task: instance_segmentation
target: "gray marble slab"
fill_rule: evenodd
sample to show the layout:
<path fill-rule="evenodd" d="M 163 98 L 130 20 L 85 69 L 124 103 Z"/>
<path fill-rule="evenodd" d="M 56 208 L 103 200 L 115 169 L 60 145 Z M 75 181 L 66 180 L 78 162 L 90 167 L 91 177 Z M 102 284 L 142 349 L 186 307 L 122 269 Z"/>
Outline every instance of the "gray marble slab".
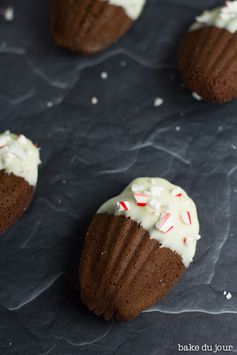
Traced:
<path fill-rule="evenodd" d="M 0 238 L 0 354 L 36 355 L 41 354 L 139 354 L 179 355 L 178 344 L 209 345 L 233 345 L 232 353 L 237 353 L 237 229 L 236 222 L 237 200 L 237 100 L 220 106 L 195 100 L 187 89 L 183 87 L 176 67 L 175 58 L 180 39 L 193 19 L 202 9 L 216 5 L 221 1 L 175 0 L 148 0 L 142 17 L 125 37 L 105 52 L 88 58 L 71 54 L 54 46 L 49 34 L 48 1 L 6 0 L 1 2 L 1 6 L 14 5 L 15 17 L 13 22 L 0 21 L 0 117 L 1 131 L 7 129 L 25 134 L 41 146 L 42 162 L 38 187 L 34 200 L 24 217 Z M 79 291 L 76 287 L 76 273 L 85 232 L 94 213 L 103 202 L 123 189 L 133 178 L 144 175 L 161 176 L 183 186 L 197 202 L 200 217 L 202 238 L 199 243 L 195 261 L 174 290 L 162 302 L 127 324 L 103 321 L 87 311 L 80 301 Z M 158 108 L 153 105 L 156 97 L 164 98 L 164 104 Z M 232 298 L 228 301 L 223 294 L 224 289 L 232 293 Z M 101 72 L 109 73 L 107 79 L 101 79 Z M 99 100 L 94 106 L 91 101 L 94 96 Z M 218 354 L 227 354 L 222 349 Z"/>

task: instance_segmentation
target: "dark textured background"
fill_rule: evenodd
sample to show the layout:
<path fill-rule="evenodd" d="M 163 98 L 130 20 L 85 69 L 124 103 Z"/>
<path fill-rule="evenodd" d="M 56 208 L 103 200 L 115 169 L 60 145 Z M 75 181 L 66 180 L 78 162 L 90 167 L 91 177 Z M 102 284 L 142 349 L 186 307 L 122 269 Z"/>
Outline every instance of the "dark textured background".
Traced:
<path fill-rule="evenodd" d="M 46 0 L 4 0 L 1 5 L 14 5 L 16 18 L 10 23 L 0 19 L 0 115 L 1 131 L 6 129 L 24 133 L 40 145 L 42 161 L 37 192 L 34 201 L 25 215 L 9 232 L 0 237 L 0 354 L 36 355 L 41 354 L 139 354 L 178 355 L 177 344 L 226 344 L 235 346 L 232 353 L 237 352 L 237 228 L 236 224 L 237 202 L 237 101 L 220 106 L 197 101 L 182 85 L 175 64 L 175 56 L 180 39 L 195 15 L 206 7 L 215 5 L 218 1 L 182 0 L 149 0 L 142 17 L 125 37 L 104 53 L 88 58 L 72 55 L 54 46 L 49 33 L 48 4 Z M 88 312 L 80 302 L 79 292 L 75 285 L 76 271 L 86 229 L 92 216 L 101 203 L 118 192 L 135 177 L 144 175 L 161 176 L 183 186 L 197 202 L 200 217 L 202 238 L 199 243 L 195 261 L 176 288 L 158 305 L 127 324 L 107 323 Z M 162 97 L 165 103 L 160 107 L 154 107 L 153 102 L 156 97 Z M 224 290 L 231 291 L 233 298 L 228 302 L 223 295 Z M 108 80 L 102 80 L 100 74 L 105 70 L 108 74 Z M 99 103 L 93 106 L 90 99 L 95 96 Z"/>

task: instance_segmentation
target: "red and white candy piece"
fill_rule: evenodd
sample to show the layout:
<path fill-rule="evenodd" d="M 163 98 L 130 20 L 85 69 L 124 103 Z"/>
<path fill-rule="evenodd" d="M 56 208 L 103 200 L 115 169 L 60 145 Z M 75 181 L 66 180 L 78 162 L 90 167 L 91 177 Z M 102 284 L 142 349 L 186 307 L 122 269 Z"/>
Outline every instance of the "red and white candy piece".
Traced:
<path fill-rule="evenodd" d="M 145 186 L 141 184 L 133 184 L 131 188 L 132 192 L 143 192 L 145 190 Z"/>
<path fill-rule="evenodd" d="M 236 19 L 237 11 L 237 5 L 236 1 L 229 1 L 225 0 L 225 5 L 221 10 L 220 17 L 223 21 L 224 20 Z"/>
<path fill-rule="evenodd" d="M 0 137 L 0 146 L 2 147 L 6 145 L 11 139 L 8 135 L 3 135 L 1 136 Z"/>
<path fill-rule="evenodd" d="M 180 187 L 175 187 L 177 188 L 174 188 L 171 192 L 172 195 L 178 197 L 182 197 L 183 195 L 182 191 Z"/>
<path fill-rule="evenodd" d="M 185 211 L 181 212 L 180 216 L 183 223 L 187 225 L 192 225 L 192 220 L 190 211 Z"/>
<path fill-rule="evenodd" d="M 152 198 L 148 203 L 150 207 L 154 210 L 160 210 L 161 204 L 161 202 L 156 199 Z"/>
<path fill-rule="evenodd" d="M 155 186 L 151 186 L 150 191 L 151 191 L 151 195 L 154 196 L 160 196 L 164 189 L 164 187 L 156 185 Z"/>
<path fill-rule="evenodd" d="M 142 193 L 134 192 L 134 197 L 136 201 L 138 206 L 143 207 L 147 205 L 148 195 L 144 193 Z"/>
<path fill-rule="evenodd" d="M 180 187 L 176 187 L 172 189 L 171 192 L 172 195 L 175 196 L 181 192 L 182 192 L 181 188 Z"/>
<path fill-rule="evenodd" d="M 180 187 L 175 187 L 177 188 L 174 188 L 171 192 L 172 195 L 178 197 L 176 198 L 180 198 L 181 201 L 184 202 L 188 203 L 188 200 L 186 196 Z"/>
<path fill-rule="evenodd" d="M 130 206 L 128 201 L 121 201 L 117 202 L 117 207 L 119 212 L 126 211 L 130 209 Z"/>
<path fill-rule="evenodd" d="M 27 138 L 22 134 L 19 134 L 18 137 L 18 141 L 23 144 L 25 144 L 27 142 Z"/>
<path fill-rule="evenodd" d="M 196 241 L 200 240 L 201 238 L 201 236 L 199 235 L 192 234 L 194 235 L 189 235 L 183 239 L 184 244 L 188 246 L 189 245 L 195 242 Z"/>
<path fill-rule="evenodd" d="M 152 211 L 152 214 L 158 217 L 160 216 L 161 202 L 156 199 L 152 198 L 153 199 L 149 200 L 148 204 Z"/>
<path fill-rule="evenodd" d="M 161 208 L 161 215 L 163 216 L 167 213 L 169 212 L 170 214 L 173 210 L 174 209 L 170 206 L 168 205 L 162 205 Z"/>
<path fill-rule="evenodd" d="M 11 156 L 12 157 L 17 157 L 21 159 L 25 159 L 26 155 L 24 149 L 18 144 L 14 142 L 11 145 L 9 153 Z"/>
<path fill-rule="evenodd" d="M 160 232 L 164 233 L 167 233 L 173 229 L 174 228 L 172 214 L 169 212 L 164 215 L 160 215 L 160 218 L 157 224 L 156 223 L 156 227 Z"/>

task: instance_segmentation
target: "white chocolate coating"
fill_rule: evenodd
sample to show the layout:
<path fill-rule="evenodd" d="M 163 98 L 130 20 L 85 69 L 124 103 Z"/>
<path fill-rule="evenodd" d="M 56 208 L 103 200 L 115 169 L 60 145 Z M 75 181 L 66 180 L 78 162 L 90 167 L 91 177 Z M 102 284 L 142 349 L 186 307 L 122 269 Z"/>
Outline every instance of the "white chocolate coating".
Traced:
<path fill-rule="evenodd" d="M 145 4 L 146 0 L 102 0 L 104 1 L 108 1 L 109 3 L 109 4 L 122 7 L 130 18 L 133 20 L 136 20 L 140 15 L 142 11 Z"/>
<path fill-rule="evenodd" d="M 16 135 L 6 131 L 0 135 L 0 170 L 3 170 L 9 174 L 13 174 L 20 177 L 24 178 L 31 186 L 35 186 L 37 182 L 38 176 L 38 166 L 40 163 L 39 149 L 28 139 L 23 135 Z"/>
<path fill-rule="evenodd" d="M 196 22 L 191 26 L 190 31 L 192 31 L 205 27 L 209 26 L 213 26 L 219 28 L 225 29 L 231 33 L 235 33 L 237 30 L 237 1 L 227 1 L 225 6 L 216 8 L 212 9 L 214 10 L 207 11 L 209 10 L 204 11 L 204 13 L 196 18 Z"/>
<path fill-rule="evenodd" d="M 151 238 L 156 240 L 164 247 L 168 248 L 180 255 L 186 268 L 192 262 L 196 249 L 197 240 L 200 239 L 199 232 L 199 225 L 196 208 L 194 203 L 182 189 L 161 178 L 147 178 L 139 178 L 135 180 L 119 195 L 111 199 L 100 207 L 97 213 L 106 213 L 114 215 L 123 215 L 130 218 L 140 224 L 149 234 Z M 121 201 L 126 203 L 122 205 L 126 208 L 121 208 Z M 139 207 L 138 203 L 142 204 Z"/>

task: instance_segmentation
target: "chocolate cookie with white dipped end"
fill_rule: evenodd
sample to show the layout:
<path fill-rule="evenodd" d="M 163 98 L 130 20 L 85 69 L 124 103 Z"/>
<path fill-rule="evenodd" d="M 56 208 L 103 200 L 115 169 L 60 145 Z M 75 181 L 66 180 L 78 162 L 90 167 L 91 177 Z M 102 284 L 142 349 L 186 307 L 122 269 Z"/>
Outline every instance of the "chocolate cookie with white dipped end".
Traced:
<path fill-rule="evenodd" d="M 127 32 L 140 15 L 145 4 L 145 0 L 51 0 L 51 27 L 54 40 L 58 45 L 66 48 L 72 51 L 87 54 L 91 54 L 102 50 L 111 45 Z"/>
<path fill-rule="evenodd" d="M 237 50 L 237 1 L 227 1 L 225 6 L 216 8 L 212 10 L 204 12 L 201 16 L 197 17 L 195 22 L 185 36 L 180 47 L 178 55 L 178 65 L 183 79 L 190 90 L 195 92 L 205 100 L 213 102 L 224 102 L 229 101 L 237 97 L 237 58 L 236 54 Z"/>
<path fill-rule="evenodd" d="M 134 318 L 142 311 L 158 302 L 167 295 L 181 277 L 192 261 L 195 253 L 197 240 L 200 239 L 199 232 L 199 224 L 195 204 L 187 195 L 185 191 L 163 179 L 157 178 L 138 178 L 131 183 L 121 194 L 107 202 L 99 208 L 91 224 L 87 233 L 80 263 L 79 278 L 79 284 L 82 301 L 90 310 L 108 320 L 115 316 L 119 321 L 127 321 Z"/>
<path fill-rule="evenodd" d="M 38 165 L 40 164 L 39 149 L 28 139 L 23 135 L 16 135 L 6 131 L 0 135 L 0 233 L 3 233 L 11 227 L 22 215 L 30 203 L 37 184 L 38 174 Z"/>

